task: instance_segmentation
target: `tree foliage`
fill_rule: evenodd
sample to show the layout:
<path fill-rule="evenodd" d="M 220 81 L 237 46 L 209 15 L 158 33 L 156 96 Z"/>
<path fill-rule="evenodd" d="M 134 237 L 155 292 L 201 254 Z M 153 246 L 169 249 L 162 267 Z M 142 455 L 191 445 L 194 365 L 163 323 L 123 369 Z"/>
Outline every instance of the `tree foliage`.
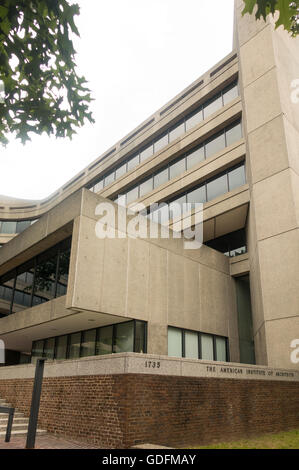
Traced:
<path fill-rule="evenodd" d="M 256 18 L 259 19 L 262 17 L 265 21 L 268 14 L 272 13 L 273 14 L 277 11 L 279 12 L 279 16 L 276 22 L 276 27 L 283 26 L 294 37 L 298 35 L 299 31 L 299 0 L 292 1 L 288 0 L 244 0 L 245 7 L 242 14 L 248 13 L 252 14 L 255 7 L 257 4 Z"/>
<path fill-rule="evenodd" d="M 14 132 L 23 143 L 30 139 L 29 132 L 40 134 L 44 132 L 57 137 L 72 137 L 78 127 L 82 126 L 86 121 L 95 122 L 89 109 L 91 99 L 90 91 L 87 87 L 85 78 L 77 74 L 75 60 L 75 51 L 71 37 L 72 33 L 79 36 L 78 30 L 75 24 L 74 17 L 79 14 L 79 6 L 75 4 L 70 4 L 68 0 L 0 0 L 0 81 L 4 89 L 0 105 L 0 142 L 5 145 L 8 141 L 8 134 Z"/>

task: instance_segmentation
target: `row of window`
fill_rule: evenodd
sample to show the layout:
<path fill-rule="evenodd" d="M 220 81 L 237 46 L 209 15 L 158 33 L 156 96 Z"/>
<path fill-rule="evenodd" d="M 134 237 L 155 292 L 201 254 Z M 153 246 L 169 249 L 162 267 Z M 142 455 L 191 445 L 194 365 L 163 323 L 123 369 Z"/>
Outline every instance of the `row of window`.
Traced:
<path fill-rule="evenodd" d="M 67 239 L 10 272 L 0 278 L 0 294 L 1 310 L 2 314 L 7 315 L 48 301 L 66 294 L 67 288 L 69 266 L 71 245 L 71 238 Z"/>
<path fill-rule="evenodd" d="M 236 142 L 242 138 L 242 129 L 241 122 L 239 121 L 224 129 L 203 143 L 177 159 L 171 162 L 149 176 L 138 184 L 128 189 L 125 193 L 121 195 L 123 204 L 128 204 L 144 196 L 160 186 L 174 178 L 179 176 L 185 172 L 216 153 L 222 150 L 226 147 Z"/>
<path fill-rule="evenodd" d="M 193 205 L 200 204 L 210 201 L 236 188 L 240 187 L 246 183 L 245 167 L 245 163 L 244 163 L 229 169 L 202 184 L 180 194 L 174 198 L 166 201 L 153 209 L 149 208 L 149 212 L 148 216 L 157 223 L 164 224 L 168 224 L 169 220 L 179 217 L 186 212 L 189 212 Z M 182 207 L 180 211 L 177 210 L 179 206 Z"/>
<path fill-rule="evenodd" d="M 18 234 L 22 232 L 30 226 L 36 222 L 36 220 L 25 220 L 23 221 L 0 221 L 0 233 L 7 234 Z"/>
<path fill-rule="evenodd" d="M 32 344 L 32 361 L 34 362 L 36 357 L 44 357 L 50 360 L 76 359 L 89 356 L 104 355 L 115 353 L 129 352 L 146 353 L 146 322 L 134 320 L 128 322 L 116 324 L 60 336 L 36 341 Z"/>
<path fill-rule="evenodd" d="M 138 165 L 157 152 L 201 122 L 230 102 L 239 95 L 238 84 L 235 82 L 227 87 L 212 98 L 198 107 L 196 110 L 189 114 L 172 127 L 160 135 L 140 151 L 131 156 L 115 168 L 99 179 L 89 189 L 94 192 L 98 192 L 128 172 L 132 170 Z"/>
<path fill-rule="evenodd" d="M 32 353 L 31 357 L 33 362 L 39 357 L 44 357 L 49 360 L 54 360 L 77 359 L 84 357 L 126 352 L 147 353 L 147 323 L 142 321 L 133 320 L 127 322 L 111 325 L 40 340 L 32 342 Z M 170 327 L 168 329 L 168 355 L 171 357 L 180 357 L 213 361 L 229 362 L 229 355 L 228 338 L 194 331 Z"/>
<path fill-rule="evenodd" d="M 168 355 L 174 357 L 182 357 L 186 358 L 208 360 L 212 361 L 229 362 L 229 354 L 228 339 L 224 337 L 191 331 L 172 327 L 168 327 Z"/>

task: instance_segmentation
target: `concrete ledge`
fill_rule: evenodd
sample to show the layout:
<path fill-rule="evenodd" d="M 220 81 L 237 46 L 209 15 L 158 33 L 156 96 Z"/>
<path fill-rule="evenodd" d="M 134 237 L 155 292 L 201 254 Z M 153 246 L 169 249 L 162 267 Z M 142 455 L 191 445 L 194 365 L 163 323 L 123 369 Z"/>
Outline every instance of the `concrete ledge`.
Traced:
<path fill-rule="evenodd" d="M 299 371 L 294 369 L 274 369 L 263 366 L 247 365 L 235 363 L 227 363 L 176 358 L 164 356 L 129 353 L 124 353 L 112 355 L 83 358 L 77 360 L 53 361 L 46 363 L 44 377 L 64 377 L 125 374 L 139 374 L 165 376 L 171 376 L 205 378 L 248 380 L 277 381 L 290 382 L 299 382 Z M 5 367 L 0 368 L 0 380 L 19 379 L 30 379 L 34 377 L 35 369 L 35 364 L 22 365 Z"/>

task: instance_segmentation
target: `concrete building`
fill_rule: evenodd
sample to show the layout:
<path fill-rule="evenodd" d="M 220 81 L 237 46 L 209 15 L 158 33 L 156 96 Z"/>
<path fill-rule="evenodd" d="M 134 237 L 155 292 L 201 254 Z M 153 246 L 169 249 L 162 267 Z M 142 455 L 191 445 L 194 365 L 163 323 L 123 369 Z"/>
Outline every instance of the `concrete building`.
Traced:
<path fill-rule="evenodd" d="M 144 353 L 216 361 L 254 364 L 290 369 L 299 367 L 290 360 L 292 341 L 299 336 L 299 105 L 294 98 L 294 80 L 299 79 L 299 39 L 291 39 L 284 30 L 274 30 L 272 19 L 257 22 L 248 15 L 241 17 L 242 1 L 237 1 L 233 51 L 225 58 L 48 198 L 41 201 L 25 201 L 0 196 L 0 338 L 5 341 L 7 365 L 28 362 L 41 355 L 51 359 L 76 359 L 81 357 L 126 352 Z M 186 251 L 183 239 L 177 239 L 174 233 L 185 215 L 178 217 L 166 209 L 160 213 L 160 222 L 168 221 L 174 231 L 169 239 L 144 237 L 134 238 L 129 224 L 125 233 L 118 225 L 116 230 L 121 237 L 101 239 L 96 236 L 98 204 L 111 200 L 115 210 L 129 221 L 133 219 L 118 202 L 119 195 L 126 196 L 125 205 L 141 201 L 148 209 L 153 203 L 203 203 L 203 247 Z M 194 227 L 196 208 L 188 225 Z"/>

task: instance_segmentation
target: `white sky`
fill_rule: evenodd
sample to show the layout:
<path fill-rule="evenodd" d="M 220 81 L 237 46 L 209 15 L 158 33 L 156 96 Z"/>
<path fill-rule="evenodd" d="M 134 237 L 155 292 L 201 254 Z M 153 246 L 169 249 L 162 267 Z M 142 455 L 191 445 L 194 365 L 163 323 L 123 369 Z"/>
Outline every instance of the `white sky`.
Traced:
<path fill-rule="evenodd" d="M 76 22 L 82 38 L 76 43 L 78 71 L 87 78 L 95 100 L 92 107 L 96 123 L 92 125 L 86 124 L 72 141 L 33 135 L 32 141 L 23 146 L 12 139 L 6 148 L 0 147 L 0 194 L 27 199 L 41 199 L 48 196 L 163 105 L 229 53 L 232 49 L 233 23 L 233 0 L 87 0 L 77 0 L 82 10 Z"/>

